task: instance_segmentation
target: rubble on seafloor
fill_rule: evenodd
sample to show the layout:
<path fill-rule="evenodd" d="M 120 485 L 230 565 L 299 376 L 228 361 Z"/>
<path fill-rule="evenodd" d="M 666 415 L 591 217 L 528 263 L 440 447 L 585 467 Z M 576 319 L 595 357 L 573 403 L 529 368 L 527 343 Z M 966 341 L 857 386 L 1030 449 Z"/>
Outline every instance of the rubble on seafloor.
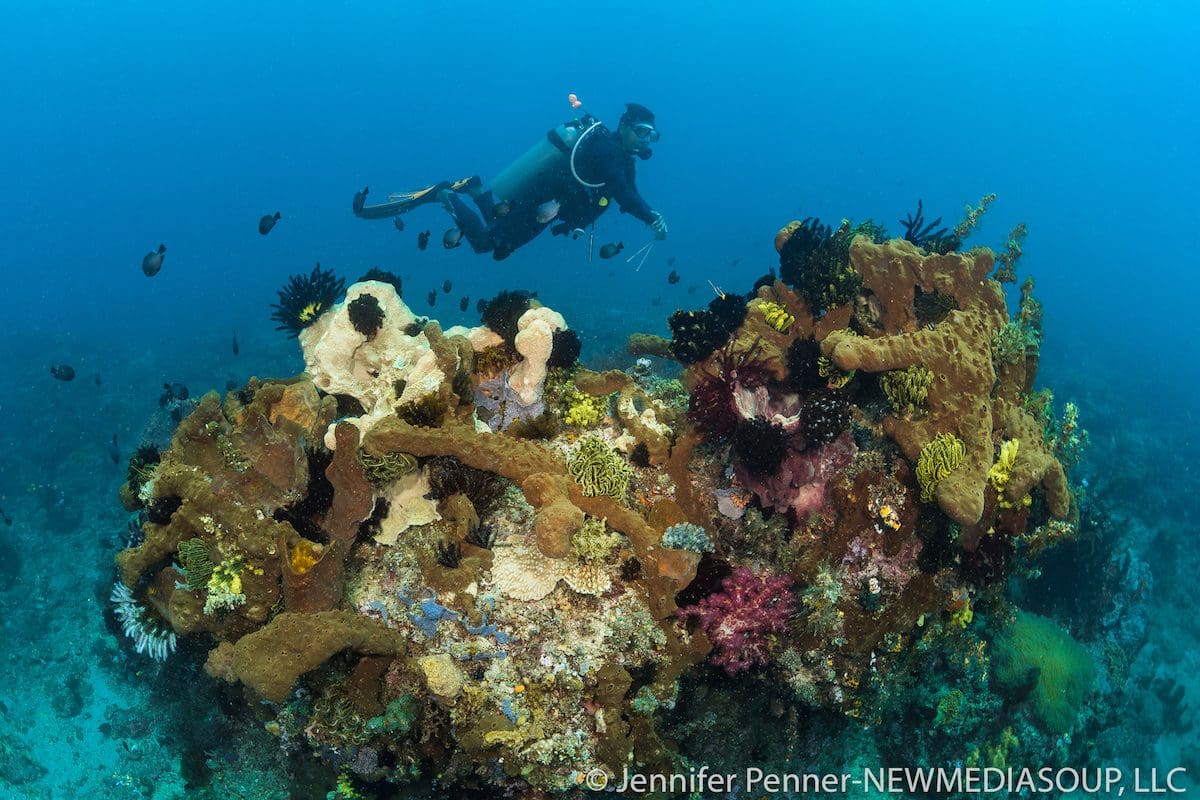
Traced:
<path fill-rule="evenodd" d="M 280 736 L 349 765 L 364 747 L 377 754 L 361 780 L 401 782 L 435 774 L 442 784 L 511 786 L 550 792 L 573 789 L 594 769 L 616 776 L 632 761 L 647 773 L 677 768 L 680 756 L 658 722 L 677 703 L 682 675 L 693 669 L 768 670 L 801 701 L 868 722 L 878 713 L 868 692 L 902 665 L 916 639 L 967 627 L 972 607 L 1001 603 L 995 588 L 1020 549 L 1039 549 L 1038 533 L 1071 523 L 1074 506 L 1062 466 L 1028 405 L 1037 355 L 997 361 L 992 344 L 1009 319 L 989 250 L 930 255 L 910 243 L 859 237 L 848 247 L 853 293 L 831 307 L 811 310 L 802 292 L 780 280 L 764 281 L 750 297 L 722 294 L 708 308 L 673 317 L 672 351 L 688 363 L 679 381 L 655 376 L 648 366 L 598 373 L 554 356 L 566 319 L 529 298 L 513 312 L 508 338 L 484 326 L 447 328 L 412 313 L 389 283 L 363 281 L 299 332 L 307 372 L 286 380 L 255 380 L 223 397 L 210 392 L 181 423 L 159 461 L 131 475 L 121 499 L 146 514 L 142 541 L 116 557 L 130 613 L 144 636 L 208 636 L 207 672 L 270 704 Z M 365 334 L 354 325 L 348 307 L 368 294 L 383 321 Z M 781 259 L 792 254 L 781 231 Z"/>

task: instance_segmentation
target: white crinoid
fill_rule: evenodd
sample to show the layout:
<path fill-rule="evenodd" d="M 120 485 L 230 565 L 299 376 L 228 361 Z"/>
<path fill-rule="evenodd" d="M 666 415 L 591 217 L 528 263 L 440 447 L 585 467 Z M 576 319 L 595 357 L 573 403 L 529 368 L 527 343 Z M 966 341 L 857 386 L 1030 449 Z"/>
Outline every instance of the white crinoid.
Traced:
<path fill-rule="evenodd" d="M 123 633 L 133 642 L 137 653 L 147 655 L 157 661 L 164 661 L 176 650 L 176 637 L 175 632 L 161 622 L 150 618 L 148 612 L 138 601 L 131 590 L 121 582 L 116 582 L 109 599 L 113 604 L 115 614 L 122 626 Z"/>

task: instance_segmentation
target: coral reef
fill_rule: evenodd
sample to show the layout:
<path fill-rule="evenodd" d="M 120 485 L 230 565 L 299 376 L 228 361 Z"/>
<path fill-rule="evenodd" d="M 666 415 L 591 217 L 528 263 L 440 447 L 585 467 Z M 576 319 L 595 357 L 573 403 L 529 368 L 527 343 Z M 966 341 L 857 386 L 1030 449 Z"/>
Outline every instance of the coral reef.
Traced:
<path fill-rule="evenodd" d="M 449 327 L 413 314 L 385 273 L 350 286 L 341 303 L 324 276 L 321 298 L 284 301 L 304 355 L 306 374 L 188 401 L 172 438 L 132 459 L 120 498 L 140 516 L 131 545 L 118 555 L 114 609 L 134 651 L 165 659 L 177 642 L 208 647 L 207 674 L 240 686 L 286 754 L 307 753 L 327 766 L 327 789 L 345 798 L 418 781 L 465 795 L 545 796 L 576 792 L 590 774 L 679 770 L 700 754 L 710 729 L 762 712 L 790 720 L 788 737 L 764 745 L 795 764 L 802 732 L 843 727 L 892 748 L 917 723 L 920 756 L 943 760 L 957 737 L 964 763 L 1018 763 L 1054 735 L 1074 731 L 1102 668 L 1053 623 L 1015 610 L 1003 594 L 1014 576 L 1034 574 L 1037 555 L 1069 549 L 1081 512 L 1065 476 L 1087 444 L 1074 404 L 1057 416 L 1050 394 L 1034 392 L 1043 315 L 1028 281 L 1011 319 L 989 250 L 942 252 L 971 232 L 988 199 L 951 233 L 917 214 L 906 221 L 910 240 L 885 241 L 874 223 L 831 228 L 812 218 L 786 226 L 777 237 L 781 280 L 767 274 L 746 294 L 720 291 L 704 308 L 670 315 L 671 340 L 640 338 L 635 349 L 682 363 L 682 370 L 648 358 L 599 372 L 579 364 L 579 336 L 530 292 L 504 292 L 482 306 L 483 327 Z M 724 712 L 700 718 L 694 710 L 710 701 Z"/>

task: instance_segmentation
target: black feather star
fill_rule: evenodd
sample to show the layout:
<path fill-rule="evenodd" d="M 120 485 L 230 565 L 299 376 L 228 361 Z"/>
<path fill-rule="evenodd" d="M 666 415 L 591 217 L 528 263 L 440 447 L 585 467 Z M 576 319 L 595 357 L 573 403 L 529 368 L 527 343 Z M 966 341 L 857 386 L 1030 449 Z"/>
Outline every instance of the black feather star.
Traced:
<path fill-rule="evenodd" d="M 271 318 L 280 324 L 275 329 L 289 331 L 293 339 L 335 303 L 344 289 L 344 280 L 336 277 L 332 271 L 322 269 L 318 262 L 309 275 L 293 275 L 286 286 L 278 291 L 279 302 L 271 305 L 275 310 Z"/>
<path fill-rule="evenodd" d="M 905 228 L 904 239 L 925 250 L 936 253 L 947 253 L 957 249 L 961 243 L 956 235 L 952 233 L 945 227 L 937 228 L 942 220 L 941 216 L 926 224 L 923 214 L 923 201 L 919 199 L 915 215 L 907 215 L 905 219 L 898 222 Z"/>

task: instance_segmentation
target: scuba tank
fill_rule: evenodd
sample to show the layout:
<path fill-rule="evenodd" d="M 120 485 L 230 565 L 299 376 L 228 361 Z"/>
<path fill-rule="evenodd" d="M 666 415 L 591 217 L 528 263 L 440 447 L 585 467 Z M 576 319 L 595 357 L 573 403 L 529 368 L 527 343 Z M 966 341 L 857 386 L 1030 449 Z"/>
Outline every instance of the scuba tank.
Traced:
<path fill-rule="evenodd" d="M 586 114 L 582 119 L 571 120 L 555 127 L 489 182 L 488 188 L 496 202 L 505 200 L 518 204 L 536 205 L 551 199 L 548 193 L 553 191 L 551 187 L 562 186 L 569 182 L 579 184 L 586 188 L 598 188 L 604 184 L 588 184 L 574 172 L 574 149 L 587 133 L 599 125 L 599 121 Z"/>

